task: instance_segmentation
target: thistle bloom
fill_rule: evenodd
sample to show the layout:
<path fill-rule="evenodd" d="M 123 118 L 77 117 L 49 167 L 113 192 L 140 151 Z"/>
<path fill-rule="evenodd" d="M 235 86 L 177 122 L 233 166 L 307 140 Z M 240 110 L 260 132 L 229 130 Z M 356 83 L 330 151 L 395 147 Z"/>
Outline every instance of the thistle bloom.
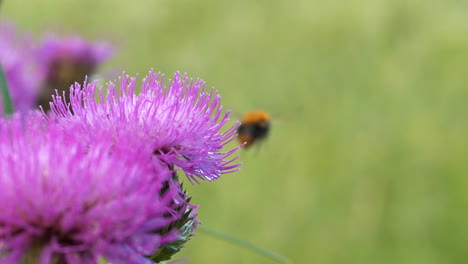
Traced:
<path fill-rule="evenodd" d="M 15 109 L 18 111 L 24 112 L 34 107 L 37 94 L 42 82 L 43 76 L 36 58 L 36 52 L 32 37 L 26 34 L 19 33 L 13 25 L 2 20 L 0 23 L 0 63 L 4 71 L 10 92 Z M 0 99 L 0 113 L 3 113 L 3 107 Z"/>
<path fill-rule="evenodd" d="M 75 137 L 72 129 L 67 133 L 51 124 L 41 123 L 33 118 L 23 118 L 13 117 L 12 120 L 0 120 L 0 189 L 0 263 L 13 263 L 97 263 L 100 256 L 112 263 L 154 263 L 145 257 L 159 250 L 162 245 L 174 241 L 177 237 L 176 232 L 157 232 L 182 216 L 172 208 L 179 200 L 180 190 L 166 183 L 172 178 L 171 172 L 165 167 L 157 167 L 154 162 L 148 162 L 148 157 L 141 152 L 135 151 L 129 154 L 128 149 L 123 150 L 102 134 L 96 133 L 96 141 L 84 143 L 80 138 L 79 134 Z"/>
<path fill-rule="evenodd" d="M 182 169 L 191 181 L 199 182 L 196 178 L 211 181 L 217 179 L 222 174 L 238 170 L 239 163 L 234 162 L 237 158 L 230 158 L 238 147 L 222 153 L 222 148 L 236 137 L 237 123 L 222 133 L 221 129 L 228 121 L 229 111 L 222 115 L 223 110 L 220 103 L 220 95 L 212 89 L 206 93 L 204 81 L 189 79 L 185 74 L 182 78 L 179 73 L 175 74 L 173 79 L 165 86 L 164 76 L 150 71 L 148 76 L 142 79 L 141 92 L 137 96 L 136 92 L 138 79 L 123 75 L 119 79 L 119 83 L 112 82 L 108 83 L 106 95 L 103 87 L 97 88 L 95 82 L 89 84 L 85 82 L 83 87 L 76 83 L 70 90 L 70 105 L 65 98 L 65 94 L 54 96 L 49 118 L 55 119 L 61 127 L 76 126 L 85 140 L 91 140 L 97 131 L 104 131 L 119 144 L 131 147 L 128 142 L 121 139 L 126 135 L 133 134 L 132 142 L 145 142 L 152 150 L 146 155 L 154 155 L 164 164 L 172 168 L 176 166 Z M 99 103 L 95 99 L 95 92 L 99 92 Z"/>
<path fill-rule="evenodd" d="M 65 90 L 76 81 L 82 80 L 87 76 L 93 75 L 100 64 L 110 58 L 112 54 L 112 50 L 108 44 L 102 42 L 98 43 L 91 43 L 78 36 L 61 38 L 49 34 L 40 45 L 38 52 L 38 58 L 41 62 L 45 76 L 45 83 L 42 92 L 40 96 L 38 105 L 42 105 L 43 107 L 47 107 L 52 95 L 56 89 L 60 91 Z"/>

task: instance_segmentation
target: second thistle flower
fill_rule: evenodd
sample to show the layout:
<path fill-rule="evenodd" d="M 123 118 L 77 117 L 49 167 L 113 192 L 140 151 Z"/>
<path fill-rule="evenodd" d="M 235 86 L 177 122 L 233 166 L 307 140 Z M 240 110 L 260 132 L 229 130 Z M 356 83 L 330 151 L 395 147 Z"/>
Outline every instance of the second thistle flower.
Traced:
<path fill-rule="evenodd" d="M 37 56 L 44 74 L 44 82 L 39 95 L 37 104 L 48 110 L 50 98 L 55 90 L 64 91 L 68 89 L 74 82 L 81 80 L 96 73 L 97 67 L 112 56 L 112 50 L 110 46 L 105 43 L 92 43 L 78 36 L 65 37 L 61 38 L 51 35 L 44 38 L 38 49 Z"/>

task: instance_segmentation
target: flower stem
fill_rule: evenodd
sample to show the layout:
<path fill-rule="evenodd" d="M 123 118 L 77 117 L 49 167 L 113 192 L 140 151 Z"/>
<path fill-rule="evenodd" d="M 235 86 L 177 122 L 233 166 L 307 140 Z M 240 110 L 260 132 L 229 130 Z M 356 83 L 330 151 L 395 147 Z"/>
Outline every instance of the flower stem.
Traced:
<path fill-rule="evenodd" d="M 8 88 L 6 77 L 1 66 L 0 67 L 0 90 L 3 102 L 4 113 L 5 115 L 9 115 L 13 113 L 14 112 L 13 108 L 13 104 L 11 98 Z"/>
<path fill-rule="evenodd" d="M 233 236 L 226 234 L 204 226 L 198 226 L 197 230 L 210 235 L 221 239 L 238 245 L 253 251 L 270 259 L 278 263 L 282 263 L 291 264 L 291 261 L 285 257 L 273 252 L 255 245 L 247 241 L 242 240 Z"/>

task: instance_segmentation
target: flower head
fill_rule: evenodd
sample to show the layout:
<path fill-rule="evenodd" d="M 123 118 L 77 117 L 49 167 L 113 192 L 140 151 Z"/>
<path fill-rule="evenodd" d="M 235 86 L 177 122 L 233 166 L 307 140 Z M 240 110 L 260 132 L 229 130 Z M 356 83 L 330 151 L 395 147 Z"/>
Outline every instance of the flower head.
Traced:
<path fill-rule="evenodd" d="M 68 89 L 70 85 L 77 81 L 82 80 L 87 76 L 93 75 L 99 65 L 112 56 L 112 50 L 108 44 L 104 43 L 91 43 L 78 36 L 60 38 L 56 36 L 48 35 L 39 46 L 38 57 L 41 62 L 45 76 L 45 84 L 39 100 L 39 105 L 47 107 L 52 95 L 56 89 L 60 91 Z"/>
<path fill-rule="evenodd" d="M 23 33 L 19 33 L 17 29 L 11 24 L 4 21 L 0 21 L 0 63 L 6 76 L 6 78 L 14 106 L 17 111 L 24 112 L 34 107 L 36 96 L 42 83 L 43 75 L 40 69 L 40 65 L 36 59 L 36 52 L 33 41 L 31 36 Z M 2 103 L 0 101 L 0 113 L 3 113 Z"/>
<path fill-rule="evenodd" d="M 103 87 L 97 88 L 95 82 L 89 84 L 85 82 L 82 88 L 78 83 L 70 89 L 70 105 L 66 101 L 65 96 L 56 95 L 51 106 L 50 118 L 55 119 L 60 126 L 79 126 L 78 130 L 86 140 L 92 139 L 97 131 L 104 131 L 121 144 L 131 147 L 132 142 L 145 142 L 152 150 L 146 155 L 155 155 L 160 162 L 170 167 L 176 166 L 182 169 L 190 180 L 198 182 L 196 178 L 211 181 L 217 179 L 222 174 L 237 170 L 240 164 L 234 162 L 237 158 L 229 158 L 239 147 L 223 152 L 222 148 L 236 137 L 237 123 L 222 133 L 221 128 L 228 122 L 229 110 L 223 115 L 219 94 L 213 90 L 206 92 L 204 81 L 190 79 L 185 75 L 181 77 L 179 73 L 175 74 L 173 79 L 165 86 L 164 76 L 150 71 L 148 76 L 142 79 L 141 93 L 136 95 L 138 77 L 120 76 L 118 84 L 111 82 L 107 85 L 106 93 Z M 132 135 L 133 139 L 129 141 L 123 141 L 128 135 Z M 99 103 L 95 99 L 95 92 L 99 92 Z"/>
<path fill-rule="evenodd" d="M 96 263 L 100 255 L 112 263 L 153 263 L 144 256 L 149 256 L 158 251 L 161 246 L 177 239 L 177 232 L 157 232 L 180 218 L 183 213 L 173 210 L 174 204 L 181 203 L 179 186 L 167 183 L 172 180 L 172 172 L 165 167 L 157 167 L 157 163 L 149 162 L 148 156 L 138 151 L 129 153 L 127 149 L 122 149 L 102 133 L 97 133 L 94 142 L 83 142 L 78 134 L 73 134 L 73 129 L 64 133 L 63 129 L 34 116 L 26 118 L 15 116 L 10 120 L 0 119 L 0 126 L 0 194 L 0 263 L 12 263 L 27 262 L 32 257 L 39 264 L 52 263 Z"/>

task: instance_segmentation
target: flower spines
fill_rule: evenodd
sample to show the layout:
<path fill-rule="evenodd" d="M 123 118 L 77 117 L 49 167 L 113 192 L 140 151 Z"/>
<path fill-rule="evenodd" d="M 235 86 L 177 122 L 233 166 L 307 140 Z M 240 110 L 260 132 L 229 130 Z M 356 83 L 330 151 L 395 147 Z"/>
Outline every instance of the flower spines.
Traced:
<path fill-rule="evenodd" d="M 170 260 L 174 254 L 178 253 L 190 239 L 193 234 L 194 229 L 197 227 L 198 223 L 196 211 L 197 207 L 190 204 L 191 197 L 189 197 L 183 187 L 183 184 L 179 182 L 176 171 L 172 175 L 171 179 L 166 182 L 162 190 L 163 193 L 165 188 L 170 188 L 170 186 L 177 186 L 180 195 L 172 202 L 173 214 L 178 215 L 178 217 L 168 225 L 154 232 L 163 235 L 173 232 L 178 233 L 177 238 L 170 242 L 162 245 L 161 246 L 158 251 L 147 257 L 159 264 L 162 261 Z M 168 218 L 171 215 L 167 214 Z"/>

